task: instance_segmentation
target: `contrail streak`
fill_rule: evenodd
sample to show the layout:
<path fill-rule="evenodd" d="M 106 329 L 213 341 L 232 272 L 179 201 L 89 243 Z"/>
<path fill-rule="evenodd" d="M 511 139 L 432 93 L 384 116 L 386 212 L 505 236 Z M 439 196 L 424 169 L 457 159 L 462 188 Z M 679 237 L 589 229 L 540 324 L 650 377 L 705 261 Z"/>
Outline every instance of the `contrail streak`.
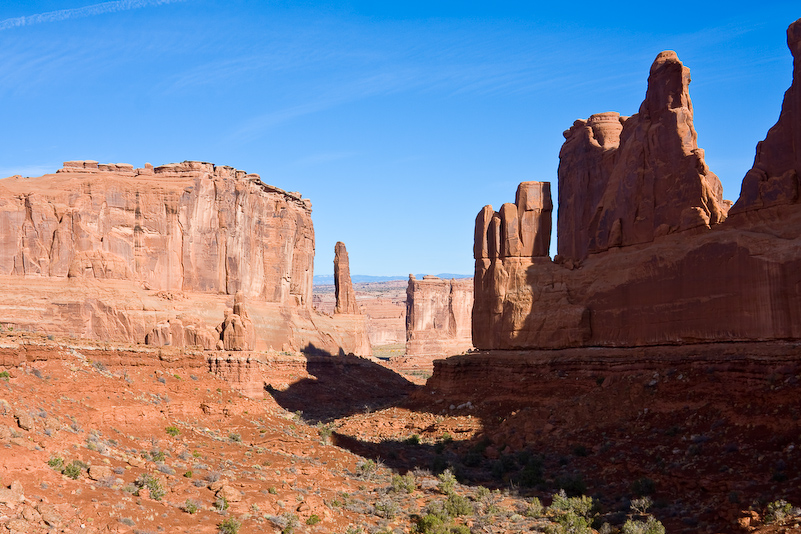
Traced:
<path fill-rule="evenodd" d="M 78 8 L 60 10 L 7 19 L 0 21 L 0 32 L 12 28 L 65 20 L 75 18 L 87 17 L 101 14 L 110 13 L 166 4 L 185 1 L 186 0 L 119 0 L 100 3 Z"/>

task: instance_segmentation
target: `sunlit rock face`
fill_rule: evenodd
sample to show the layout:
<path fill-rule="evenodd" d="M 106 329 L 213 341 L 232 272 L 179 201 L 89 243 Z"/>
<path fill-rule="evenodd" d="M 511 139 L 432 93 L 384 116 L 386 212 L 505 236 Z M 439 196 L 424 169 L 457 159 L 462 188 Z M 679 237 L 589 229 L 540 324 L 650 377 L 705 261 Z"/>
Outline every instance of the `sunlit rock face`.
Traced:
<path fill-rule="evenodd" d="M 345 244 L 341 242 L 337 242 L 335 246 L 334 272 L 335 292 L 336 303 L 334 312 L 338 314 L 358 314 L 359 310 L 350 275 L 349 264 L 349 259 Z"/>
<path fill-rule="evenodd" d="M 310 201 L 262 183 L 258 176 L 228 167 L 199 162 L 189 162 L 137 169 L 129 165 L 99 165 L 92 161 L 68 162 L 58 173 L 37 178 L 14 177 L 0 181 L 0 274 L 34 276 L 132 280 L 156 290 L 217 292 L 231 294 L 241 290 L 245 296 L 278 303 L 310 305 L 314 240 Z"/>
<path fill-rule="evenodd" d="M 421 281 L 410 275 L 407 292 L 406 337 L 406 357 L 409 363 L 416 359 L 420 364 L 430 365 L 433 359 L 458 354 L 472 348 L 471 333 L 471 312 L 473 301 L 473 292 L 472 281 L 468 279 L 442 279 L 427 274 Z"/>
<path fill-rule="evenodd" d="M 558 254 L 552 262 L 544 248 L 526 249 L 520 202 L 504 205 L 498 213 L 487 205 L 477 215 L 475 247 L 475 303 L 473 313 L 473 342 L 479 349 L 517 349 L 601 346 L 625 347 L 722 341 L 801 339 L 801 210 L 797 193 L 801 159 L 801 96 L 796 75 L 791 88 L 787 91 L 779 120 L 758 147 L 754 167 L 744 178 L 741 197 L 734 206 L 722 198 L 720 182 L 704 163 L 703 152 L 697 146 L 688 89 L 689 73 L 673 52 L 659 53 L 651 69 L 646 97 L 638 113 L 628 118 L 610 112 L 576 122 L 565 134 L 559 169 Z M 795 57 L 795 75 L 799 74 L 801 20 L 788 29 L 788 43 Z M 550 200 L 541 195 L 539 228 L 550 228 Z"/>
<path fill-rule="evenodd" d="M 367 356 L 371 353 L 364 321 L 320 316 L 311 308 L 314 240 L 310 201 L 262 182 L 258 176 L 228 167 L 193 161 L 139 169 L 127 164 L 100 164 L 95 161 L 70 161 L 58 172 L 35 178 L 16 176 L 0 180 L 0 287 L 0 323 L 34 331 L 101 340 L 214 350 L 313 350 L 330 354 L 351 353 Z"/>

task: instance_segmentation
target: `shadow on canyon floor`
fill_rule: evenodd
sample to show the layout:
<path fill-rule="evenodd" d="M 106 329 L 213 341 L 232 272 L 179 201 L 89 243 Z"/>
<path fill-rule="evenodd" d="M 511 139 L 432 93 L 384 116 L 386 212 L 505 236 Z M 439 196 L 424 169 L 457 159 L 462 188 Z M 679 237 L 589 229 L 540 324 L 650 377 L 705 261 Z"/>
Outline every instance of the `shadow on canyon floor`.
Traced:
<path fill-rule="evenodd" d="M 594 372 L 580 377 L 575 369 L 556 369 L 522 395 L 520 404 L 478 402 L 474 409 L 453 409 L 450 405 L 465 401 L 427 387 L 415 386 L 400 375 L 373 362 L 350 356 L 322 356 L 318 353 L 308 353 L 308 372 L 316 378 L 300 380 L 283 391 L 269 390 L 278 403 L 289 411 L 301 411 L 306 422 L 326 424 L 334 444 L 401 472 L 423 470 L 438 474 L 449 468 L 461 483 L 514 491 L 547 500 L 560 488 L 573 495 L 584 494 L 597 498 L 604 520 L 617 525 L 625 521 L 631 499 L 647 496 L 655 502 L 651 511 L 672 532 L 733 531 L 743 510 L 761 510 L 767 503 L 781 498 L 801 505 L 801 462 L 795 462 L 801 406 L 797 392 L 799 365 L 773 370 L 770 376 L 725 371 L 732 364 L 675 364 L 656 380 L 652 367 L 619 372 L 608 369 L 606 379 Z M 474 396 L 473 385 L 461 387 Z"/>
<path fill-rule="evenodd" d="M 397 373 L 368 359 L 342 353 L 335 356 L 310 344 L 303 351 L 306 360 L 306 371 L 314 378 L 304 378 L 292 384 L 284 390 L 279 390 L 268 384 L 264 389 L 285 409 L 292 412 L 302 412 L 303 419 L 309 424 L 326 423 L 358 413 L 370 412 L 399 404 L 419 387 Z"/>

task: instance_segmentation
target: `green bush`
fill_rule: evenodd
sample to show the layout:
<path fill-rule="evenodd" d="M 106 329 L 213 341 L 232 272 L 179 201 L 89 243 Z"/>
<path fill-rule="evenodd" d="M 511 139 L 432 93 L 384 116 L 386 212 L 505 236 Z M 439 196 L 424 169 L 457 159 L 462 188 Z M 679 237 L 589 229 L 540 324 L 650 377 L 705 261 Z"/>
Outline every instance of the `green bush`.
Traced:
<path fill-rule="evenodd" d="M 438 488 L 440 492 L 446 495 L 450 495 L 454 492 L 456 483 L 457 481 L 450 469 L 446 469 L 443 473 L 441 473 L 438 477 L 440 481 Z"/>
<path fill-rule="evenodd" d="M 135 484 L 140 491 L 143 488 L 147 488 L 149 493 L 150 498 L 159 501 L 163 498 L 166 492 L 157 478 L 149 474 L 143 474 L 136 479 Z"/>
<path fill-rule="evenodd" d="M 219 524 L 218 529 L 219 534 L 237 534 L 241 526 L 240 522 L 233 518 L 228 518 Z"/>
<path fill-rule="evenodd" d="M 199 512 L 199 507 L 197 503 L 191 499 L 187 499 L 184 505 L 184 510 L 190 514 L 195 514 L 198 510 Z"/>
<path fill-rule="evenodd" d="M 321 421 L 317 425 L 318 432 L 323 445 L 328 444 L 333 433 L 333 428 L 329 425 L 324 425 Z"/>
<path fill-rule="evenodd" d="M 398 493 L 406 493 L 410 494 L 414 492 L 416 488 L 415 476 L 410 472 L 408 472 L 402 476 L 397 474 L 392 476 L 391 483 L 391 490 Z"/>
<path fill-rule="evenodd" d="M 48 461 L 48 466 L 57 471 L 62 472 L 64 468 L 64 460 L 59 457 L 51 457 Z"/>
<path fill-rule="evenodd" d="M 413 445 L 419 445 L 420 443 L 420 436 L 417 434 L 412 434 L 412 435 L 408 437 L 405 441 L 406 444 Z"/>
<path fill-rule="evenodd" d="M 452 517 L 464 516 L 473 514 L 474 510 L 472 505 L 468 499 L 455 493 L 451 493 L 445 503 L 445 511 Z"/>
<path fill-rule="evenodd" d="M 311 526 L 316 524 L 320 522 L 321 520 L 319 516 L 315 514 L 313 514 L 306 520 L 306 524 Z"/>
<path fill-rule="evenodd" d="M 579 515 L 572 511 L 567 512 L 556 516 L 553 519 L 558 526 L 557 532 L 560 534 L 592 534 L 592 530 L 590 527 L 590 522 L 588 518 Z"/>
<path fill-rule="evenodd" d="M 178 427 L 174 426 L 169 426 L 165 429 L 167 434 L 173 437 L 177 437 L 180 433 L 180 429 Z"/>
<path fill-rule="evenodd" d="M 229 504 L 226 498 L 222 496 L 219 496 L 215 501 L 214 506 L 219 512 L 223 512 L 229 508 Z"/>
<path fill-rule="evenodd" d="M 552 504 L 548 508 L 548 512 L 557 517 L 571 512 L 578 516 L 589 518 L 594 506 L 593 499 L 587 496 L 573 497 L 567 497 L 565 490 L 561 490 L 553 496 Z"/>
<path fill-rule="evenodd" d="M 378 469 L 376 462 L 370 459 L 365 460 L 361 461 L 357 464 L 357 477 L 364 480 L 370 480 L 376 473 Z"/>
<path fill-rule="evenodd" d="M 777 500 L 768 504 L 764 516 L 764 520 L 765 524 L 770 524 L 778 522 L 793 514 L 793 506 L 788 502 L 784 500 Z"/>
<path fill-rule="evenodd" d="M 240 434 L 236 433 L 230 433 L 229 436 L 230 441 L 235 442 L 240 442 L 242 441 L 241 436 Z"/>
<path fill-rule="evenodd" d="M 543 513 L 544 508 L 540 501 L 537 497 L 533 497 L 527 504 L 524 514 L 527 517 L 534 518 L 541 517 Z"/>
<path fill-rule="evenodd" d="M 389 520 L 393 519 L 402 512 L 398 503 L 389 498 L 386 498 L 374 505 L 375 514 Z"/>
<path fill-rule="evenodd" d="M 649 516 L 645 521 L 634 520 L 628 519 L 621 530 L 622 534 L 665 534 L 665 527 L 657 520 L 653 516 Z"/>
<path fill-rule="evenodd" d="M 82 466 L 80 462 L 74 460 L 74 461 L 67 465 L 62 471 L 64 475 L 74 480 L 78 479 L 80 477 L 82 470 Z"/>

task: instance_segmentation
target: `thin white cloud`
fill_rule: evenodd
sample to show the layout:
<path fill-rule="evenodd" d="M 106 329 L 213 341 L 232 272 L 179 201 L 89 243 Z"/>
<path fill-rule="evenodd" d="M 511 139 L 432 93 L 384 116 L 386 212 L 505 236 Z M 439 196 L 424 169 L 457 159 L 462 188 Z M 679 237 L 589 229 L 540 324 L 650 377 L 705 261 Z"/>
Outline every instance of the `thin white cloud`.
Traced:
<path fill-rule="evenodd" d="M 107 13 L 111 13 L 167 4 L 186 1 L 187 0 L 116 0 L 77 8 L 60 10 L 7 19 L 0 21 L 0 31 L 43 23 L 56 22 L 70 19 L 88 17 Z"/>

